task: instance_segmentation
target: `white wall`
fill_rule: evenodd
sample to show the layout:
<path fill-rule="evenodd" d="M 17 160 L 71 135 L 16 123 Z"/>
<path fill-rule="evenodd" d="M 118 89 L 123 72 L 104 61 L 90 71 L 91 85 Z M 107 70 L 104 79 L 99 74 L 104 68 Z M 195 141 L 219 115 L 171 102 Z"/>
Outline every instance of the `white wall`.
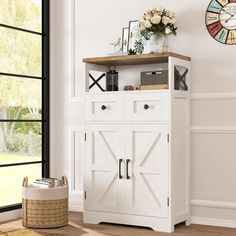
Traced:
<path fill-rule="evenodd" d="M 72 9 L 74 9 L 74 1 L 58 0 L 50 0 L 51 14 L 50 18 L 51 36 L 51 66 L 51 75 L 50 73 L 51 81 L 50 85 L 51 99 L 50 117 L 51 125 L 50 131 L 51 139 L 51 148 L 50 152 L 51 156 L 50 168 L 51 176 L 58 177 L 65 175 L 68 177 L 70 185 L 70 210 L 81 210 L 82 208 L 82 165 L 80 159 L 82 156 L 81 147 L 83 132 L 81 125 L 83 121 L 83 105 L 81 102 L 81 98 L 74 97 L 73 87 L 74 77 L 74 15 Z"/>
<path fill-rule="evenodd" d="M 64 174 L 69 175 L 71 186 L 71 209 L 77 210 L 82 208 L 82 197 L 83 191 L 82 178 L 83 162 L 82 164 L 83 151 L 81 147 L 83 140 L 83 99 L 82 95 L 83 89 L 84 65 L 81 61 L 83 57 L 104 56 L 111 48 L 107 45 L 121 35 L 121 29 L 128 25 L 129 20 L 134 20 L 139 18 L 145 10 L 159 4 L 177 12 L 178 20 L 178 36 L 170 40 L 170 50 L 192 57 L 193 78 L 192 125 L 192 219 L 194 223 L 202 223 L 236 227 L 236 173 L 235 169 L 236 163 L 236 78 L 236 46 L 228 46 L 220 44 L 211 38 L 205 27 L 205 12 L 210 1 L 202 0 L 196 1 L 182 0 L 178 1 L 168 0 L 161 0 L 157 1 L 151 0 L 140 1 L 134 0 L 121 0 L 117 1 L 105 0 L 51 0 L 51 25 L 52 29 L 51 52 L 52 61 L 51 70 L 51 145 L 51 168 L 52 175 L 57 176 Z"/>

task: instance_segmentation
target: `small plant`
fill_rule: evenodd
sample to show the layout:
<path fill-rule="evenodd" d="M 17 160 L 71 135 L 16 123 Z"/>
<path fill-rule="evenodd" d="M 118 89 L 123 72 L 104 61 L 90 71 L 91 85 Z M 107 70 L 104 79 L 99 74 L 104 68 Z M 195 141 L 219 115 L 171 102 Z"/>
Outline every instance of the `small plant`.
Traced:
<path fill-rule="evenodd" d="M 134 45 L 134 49 L 137 54 L 142 54 L 144 50 L 144 46 L 142 42 L 143 41 L 140 41 L 136 40 Z"/>
<path fill-rule="evenodd" d="M 135 50 L 131 49 L 129 49 L 128 54 L 129 55 L 136 55 L 137 53 Z"/>

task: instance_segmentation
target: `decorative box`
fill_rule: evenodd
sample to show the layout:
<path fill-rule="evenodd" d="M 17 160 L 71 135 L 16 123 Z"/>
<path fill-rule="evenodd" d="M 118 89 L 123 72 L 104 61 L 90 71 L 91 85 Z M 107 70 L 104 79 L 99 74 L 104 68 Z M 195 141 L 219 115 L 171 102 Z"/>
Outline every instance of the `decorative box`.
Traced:
<path fill-rule="evenodd" d="M 168 70 L 158 70 L 156 71 L 151 71 L 141 72 L 141 86 L 150 85 L 168 85 Z"/>

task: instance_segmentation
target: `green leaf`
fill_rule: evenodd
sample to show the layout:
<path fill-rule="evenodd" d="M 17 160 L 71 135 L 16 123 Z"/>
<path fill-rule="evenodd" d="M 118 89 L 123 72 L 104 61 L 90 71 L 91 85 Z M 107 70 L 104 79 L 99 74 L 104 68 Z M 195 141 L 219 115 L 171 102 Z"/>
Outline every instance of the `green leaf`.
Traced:
<path fill-rule="evenodd" d="M 129 49 L 128 54 L 129 55 L 136 55 L 137 54 L 135 50 L 131 49 Z"/>
<path fill-rule="evenodd" d="M 136 53 L 141 54 L 142 54 L 144 50 L 144 46 L 142 42 L 141 41 L 137 41 L 136 39 L 134 46 L 134 49 Z"/>

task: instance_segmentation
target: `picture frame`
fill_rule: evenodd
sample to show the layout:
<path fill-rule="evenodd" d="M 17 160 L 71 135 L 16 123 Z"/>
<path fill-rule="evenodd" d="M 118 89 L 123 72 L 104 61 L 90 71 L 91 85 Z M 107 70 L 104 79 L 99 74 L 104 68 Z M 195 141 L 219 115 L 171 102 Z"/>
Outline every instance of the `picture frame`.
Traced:
<path fill-rule="evenodd" d="M 131 20 L 133 21 L 129 21 L 129 31 L 128 36 L 129 34 L 128 47 L 128 52 L 131 48 L 133 51 L 134 47 L 135 41 L 140 39 L 139 28 L 139 20 Z"/>
<path fill-rule="evenodd" d="M 122 30 L 122 52 L 128 52 L 128 48 L 129 36 L 129 27 L 124 27 Z"/>

